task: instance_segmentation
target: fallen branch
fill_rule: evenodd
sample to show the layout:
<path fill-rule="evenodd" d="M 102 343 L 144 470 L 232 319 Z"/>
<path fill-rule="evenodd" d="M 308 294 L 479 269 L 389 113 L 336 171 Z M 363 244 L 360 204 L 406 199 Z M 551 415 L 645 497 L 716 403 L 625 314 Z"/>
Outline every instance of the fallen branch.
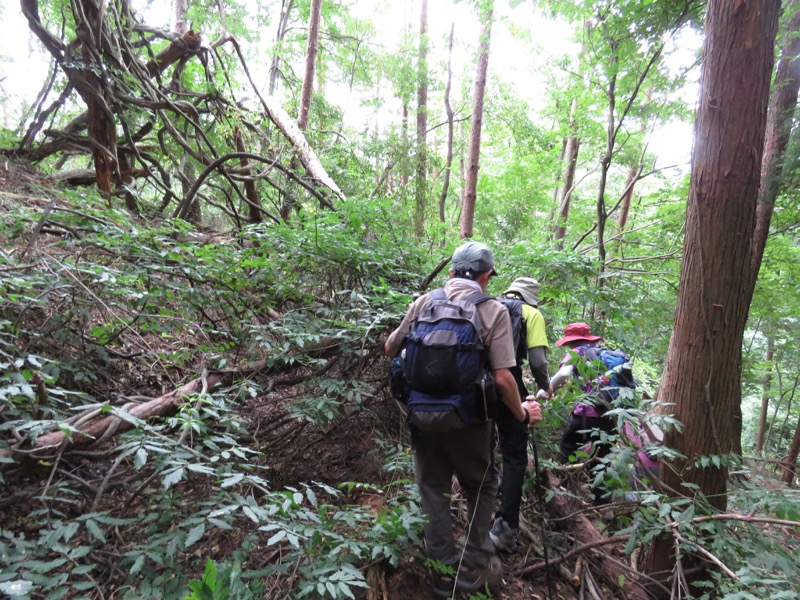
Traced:
<path fill-rule="evenodd" d="M 598 530 L 589 518 L 573 509 L 570 498 L 563 494 L 557 494 L 546 506 L 547 510 L 552 513 L 556 518 L 563 519 L 572 534 L 581 546 L 571 553 L 576 555 L 578 549 L 585 550 L 624 541 L 624 536 L 607 538 Z M 624 566 L 604 555 L 596 556 L 592 561 L 597 567 L 598 571 L 610 585 L 620 589 L 625 598 L 637 600 L 647 600 L 650 596 L 648 590 L 640 583 L 631 579 L 631 567 Z M 552 472 L 547 471 L 548 488 L 557 490 L 562 483 Z M 534 564 L 518 570 L 521 575 L 531 573 L 542 568 L 543 564 Z M 557 564 L 558 559 L 554 559 L 551 564 Z"/>
<path fill-rule="evenodd" d="M 58 430 L 43 434 L 36 438 L 32 448 L 27 449 L 18 448 L 0 453 L 0 456 L 12 456 L 19 459 L 31 458 L 43 459 L 69 449 L 85 447 L 136 427 L 138 421 L 142 421 L 155 417 L 162 417 L 174 414 L 184 402 L 186 397 L 201 392 L 205 387 L 210 391 L 241 376 L 265 368 L 265 359 L 236 370 L 209 372 L 205 378 L 199 377 L 168 393 L 157 398 L 138 404 L 132 404 L 124 406 L 125 415 L 110 413 L 96 419 L 103 411 L 96 411 L 92 418 L 83 419 L 74 427 L 77 431 Z"/>

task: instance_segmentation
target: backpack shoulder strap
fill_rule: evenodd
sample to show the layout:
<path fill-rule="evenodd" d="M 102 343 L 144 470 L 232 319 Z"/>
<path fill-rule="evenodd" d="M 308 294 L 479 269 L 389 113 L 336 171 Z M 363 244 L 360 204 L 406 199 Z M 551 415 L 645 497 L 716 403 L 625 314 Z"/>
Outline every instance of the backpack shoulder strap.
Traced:
<path fill-rule="evenodd" d="M 477 305 L 494 298 L 494 297 L 486 294 L 482 292 L 474 292 L 465 299 L 465 301 L 470 304 Z"/>
<path fill-rule="evenodd" d="M 431 299 L 448 300 L 447 296 L 443 288 L 440 287 L 433 290 L 428 294 Z"/>
<path fill-rule="evenodd" d="M 580 346 L 575 348 L 575 352 L 584 358 L 587 362 L 593 362 L 596 360 L 601 359 L 601 355 L 602 349 L 596 346 Z"/>

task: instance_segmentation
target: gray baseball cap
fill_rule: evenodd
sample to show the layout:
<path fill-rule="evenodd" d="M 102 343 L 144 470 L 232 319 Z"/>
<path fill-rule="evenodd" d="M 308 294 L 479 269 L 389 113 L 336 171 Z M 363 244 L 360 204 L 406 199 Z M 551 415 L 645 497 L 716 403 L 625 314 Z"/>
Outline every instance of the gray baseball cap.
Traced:
<path fill-rule="evenodd" d="M 536 279 L 528 277 L 520 277 L 515 279 L 504 293 L 504 295 L 514 293 L 520 296 L 524 302 L 532 306 L 537 307 L 539 302 L 539 295 L 540 285 Z"/>
<path fill-rule="evenodd" d="M 491 271 L 491 275 L 497 275 L 494 265 L 494 261 L 493 254 L 489 247 L 482 243 L 473 241 L 469 241 L 458 247 L 454 252 L 452 258 L 452 269 L 477 272 Z"/>

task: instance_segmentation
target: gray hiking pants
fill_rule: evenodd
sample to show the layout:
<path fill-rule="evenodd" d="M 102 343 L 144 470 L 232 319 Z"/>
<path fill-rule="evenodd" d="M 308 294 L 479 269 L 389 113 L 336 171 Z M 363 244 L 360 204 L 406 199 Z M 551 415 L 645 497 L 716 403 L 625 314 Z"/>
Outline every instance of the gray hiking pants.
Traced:
<path fill-rule="evenodd" d="M 484 568 L 494 553 L 494 547 L 488 535 L 497 491 L 497 481 L 494 467 L 492 443 L 494 424 L 490 421 L 480 425 L 448 432 L 426 433 L 412 426 L 411 439 L 415 462 L 416 478 L 420 491 L 422 512 L 428 519 L 424 528 L 426 553 L 429 558 L 455 567 L 462 557 L 455 545 L 451 509 L 452 479 L 455 475 L 467 500 L 469 529 L 463 557 L 463 565 L 473 568 Z"/>

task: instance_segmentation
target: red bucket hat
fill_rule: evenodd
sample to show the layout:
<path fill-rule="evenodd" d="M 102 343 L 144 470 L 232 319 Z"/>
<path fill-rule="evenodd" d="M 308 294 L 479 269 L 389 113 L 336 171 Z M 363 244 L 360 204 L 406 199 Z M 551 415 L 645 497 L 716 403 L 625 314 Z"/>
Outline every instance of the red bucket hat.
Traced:
<path fill-rule="evenodd" d="M 555 342 L 556 346 L 561 346 L 569 342 L 580 340 L 591 342 L 597 341 L 603 338 L 591 334 L 589 325 L 581 322 L 576 323 L 571 323 L 564 328 L 564 337 Z"/>

